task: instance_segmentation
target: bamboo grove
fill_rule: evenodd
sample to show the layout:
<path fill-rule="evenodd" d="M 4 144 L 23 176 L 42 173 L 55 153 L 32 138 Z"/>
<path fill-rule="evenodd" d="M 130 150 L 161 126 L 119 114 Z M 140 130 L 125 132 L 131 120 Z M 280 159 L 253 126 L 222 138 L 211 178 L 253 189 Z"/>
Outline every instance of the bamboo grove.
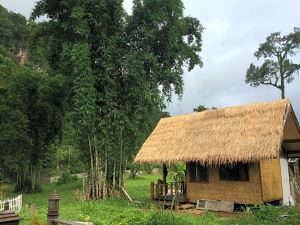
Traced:
<path fill-rule="evenodd" d="M 61 77 L 63 87 L 59 93 L 63 93 L 63 99 L 59 101 L 61 110 L 65 113 L 58 114 L 71 116 L 75 134 L 75 141 L 85 168 L 88 173 L 88 181 L 85 188 L 87 198 L 97 199 L 104 198 L 114 195 L 124 183 L 123 177 L 126 167 L 132 160 L 134 156 L 161 116 L 163 111 L 174 95 L 181 97 L 183 93 L 183 74 L 185 67 L 189 72 L 196 66 L 203 66 L 199 53 L 201 52 L 203 27 L 196 18 L 183 16 L 184 7 L 181 0 L 134 0 L 131 15 L 123 9 L 123 0 L 39 0 L 36 5 L 28 22 L 31 34 L 28 43 L 30 67 L 34 70 L 42 71 L 50 77 Z M 46 20 L 41 23 L 39 18 L 45 16 Z M 65 119 L 57 118 L 58 125 Z M 59 129 L 55 129 L 55 134 L 59 134 Z"/>

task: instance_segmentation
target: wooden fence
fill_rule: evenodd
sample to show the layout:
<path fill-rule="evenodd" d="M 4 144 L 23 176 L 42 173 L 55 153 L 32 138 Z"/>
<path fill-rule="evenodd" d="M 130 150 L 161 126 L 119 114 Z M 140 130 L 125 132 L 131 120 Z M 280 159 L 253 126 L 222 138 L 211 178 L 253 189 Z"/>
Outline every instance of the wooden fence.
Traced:
<path fill-rule="evenodd" d="M 18 195 L 17 197 L 10 199 L 0 200 L 0 211 L 3 211 L 4 210 L 4 206 L 7 201 L 9 205 L 9 209 L 10 211 L 19 212 L 21 210 L 22 206 L 22 195 Z"/>

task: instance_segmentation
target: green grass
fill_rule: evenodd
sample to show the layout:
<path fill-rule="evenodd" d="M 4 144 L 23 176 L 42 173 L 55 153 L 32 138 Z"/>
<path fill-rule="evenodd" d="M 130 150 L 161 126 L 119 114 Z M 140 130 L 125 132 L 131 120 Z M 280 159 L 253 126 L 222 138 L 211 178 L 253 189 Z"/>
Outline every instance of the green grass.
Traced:
<path fill-rule="evenodd" d="M 143 176 L 134 178 L 126 178 L 125 183 L 125 188 L 128 193 L 133 199 L 140 200 L 149 201 L 150 197 L 150 185 L 151 181 L 155 181 L 155 182 L 160 178 L 161 180 L 161 175 L 156 175 L 158 176 L 152 175 L 148 175 L 148 174 Z"/>
<path fill-rule="evenodd" d="M 157 180 L 160 176 L 147 175 L 131 179 L 127 178 L 125 182 L 125 187 L 129 194 L 133 199 L 148 202 L 147 204 L 137 204 L 118 198 L 99 201 L 79 202 L 75 197 L 76 190 L 81 190 L 82 186 L 81 179 L 68 184 L 59 185 L 51 184 L 43 184 L 43 193 L 23 194 L 23 208 L 19 215 L 23 218 L 21 224 L 29 224 L 32 219 L 30 211 L 25 207 L 33 204 L 36 205 L 35 215 L 39 221 L 45 222 L 46 220 L 48 197 L 56 190 L 60 197 L 60 218 L 68 220 L 91 221 L 95 224 L 138 225 L 156 225 L 160 224 L 165 225 L 171 224 L 178 225 L 260 225 L 272 225 L 274 224 L 283 225 L 287 224 L 292 225 L 300 224 L 300 212 L 292 208 L 278 208 L 267 206 L 248 214 L 239 214 L 240 216 L 232 218 L 223 218 L 218 214 L 208 212 L 200 215 L 195 215 L 188 213 L 178 213 L 167 210 L 162 210 L 155 207 L 149 203 L 150 182 Z M 8 186 L 6 190 L 7 197 L 15 196 L 17 194 L 12 192 L 12 186 Z M 34 225 L 38 223 L 30 223 Z"/>

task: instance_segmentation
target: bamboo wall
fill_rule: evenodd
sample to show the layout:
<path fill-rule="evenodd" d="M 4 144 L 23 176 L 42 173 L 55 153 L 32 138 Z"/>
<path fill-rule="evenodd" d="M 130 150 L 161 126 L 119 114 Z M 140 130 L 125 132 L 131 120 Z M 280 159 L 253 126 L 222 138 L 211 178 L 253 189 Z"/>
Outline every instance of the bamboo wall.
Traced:
<path fill-rule="evenodd" d="M 278 159 L 275 159 L 271 160 L 261 160 L 260 163 L 261 177 L 262 193 L 263 201 L 265 202 L 282 199 L 283 197 L 282 185 L 281 180 L 281 175 L 280 160 Z"/>
<path fill-rule="evenodd" d="M 262 202 L 262 195 L 260 178 L 260 174 L 259 163 L 249 164 L 249 181 L 219 181 L 219 168 L 209 168 L 209 182 L 205 183 L 191 183 L 189 175 L 189 168 L 187 168 L 187 196 L 190 202 L 196 203 L 197 200 L 201 199 L 230 201 L 241 204 L 258 204 Z"/>

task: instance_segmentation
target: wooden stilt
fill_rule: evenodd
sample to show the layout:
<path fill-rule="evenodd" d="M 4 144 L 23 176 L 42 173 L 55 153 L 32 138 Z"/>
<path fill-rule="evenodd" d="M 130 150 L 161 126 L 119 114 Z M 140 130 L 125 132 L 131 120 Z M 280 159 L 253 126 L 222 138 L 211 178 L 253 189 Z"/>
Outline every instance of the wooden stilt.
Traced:
<path fill-rule="evenodd" d="M 168 173 L 166 164 L 163 164 L 163 183 L 166 184 L 167 175 Z"/>

